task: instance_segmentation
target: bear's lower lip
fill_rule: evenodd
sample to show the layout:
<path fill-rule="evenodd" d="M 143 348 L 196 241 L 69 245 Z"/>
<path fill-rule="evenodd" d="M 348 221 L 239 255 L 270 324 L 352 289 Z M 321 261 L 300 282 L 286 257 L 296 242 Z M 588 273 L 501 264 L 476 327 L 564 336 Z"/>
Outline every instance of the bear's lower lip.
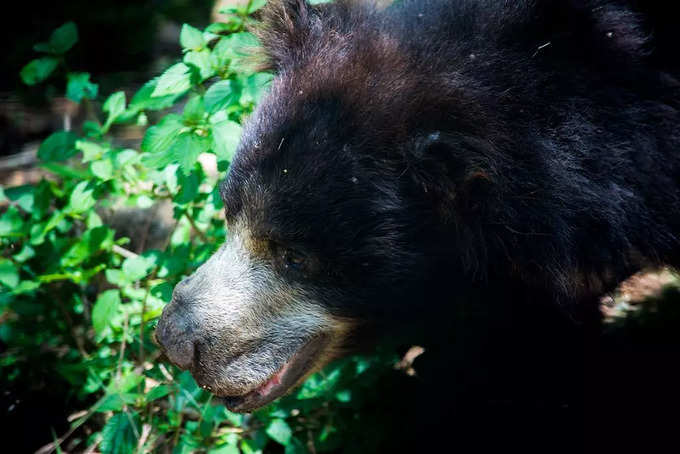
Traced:
<path fill-rule="evenodd" d="M 312 339 L 295 353 L 269 378 L 253 390 L 241 396 L 222 396 L 222 400 L 229 410 L 235 412 L 249 412 L 266 405 L 283 395 L 300 382 L 313 368 L 316 363 L 320 353 L 328 346 L 328 339 L 324 336 Z"/>

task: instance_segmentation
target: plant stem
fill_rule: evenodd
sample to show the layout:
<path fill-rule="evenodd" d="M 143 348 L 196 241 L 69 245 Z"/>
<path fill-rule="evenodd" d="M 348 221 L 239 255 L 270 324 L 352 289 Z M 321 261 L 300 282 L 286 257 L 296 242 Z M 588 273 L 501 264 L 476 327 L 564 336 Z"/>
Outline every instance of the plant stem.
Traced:
<path fill-rule="evenodd" d="M 123 333 L 121 347 L 119 354 L 119 357 L 116 372 L 116 383 L 119 384 L 121 375 L 122 365 L 124 355 L 126 346 L 126 342 L 128 326 L 128 321 L 129 317 L 126 311 L 124 318 Z"/>
<path fill-rule="evenodd" d="M 187 218 L 191 226 L 194 231 L 204 243 L 209 243 L 208 239 L 205 235 L 197 226 L 194 220 L 188 214 L 188 212 L 184 212 L 185 217 Z"/>

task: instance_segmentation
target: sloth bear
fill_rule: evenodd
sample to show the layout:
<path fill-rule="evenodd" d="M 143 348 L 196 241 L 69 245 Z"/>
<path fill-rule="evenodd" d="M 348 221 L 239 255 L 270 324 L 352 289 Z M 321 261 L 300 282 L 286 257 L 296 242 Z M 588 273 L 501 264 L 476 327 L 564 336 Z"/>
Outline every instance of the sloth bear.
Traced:
<path fill-rule="evenodd" d="M 191 371 L 199 384 L 221 397 L 233 411 L 249 412 L 279 398 L 332 359 L 380 341 L 424 345 L 427 353 L 417 371 L 429 385 L 429 396 L 401 396 L 409 408 L 467 408 L 458 419 L 471 428 L 498 418 L 517 428 L 512 411 L 491 413 L 480 401 L 502 403 L 510 396 L 536 408 L 566 409 L 552 422 L 583 414 L 586 391 L 584 368 L 598 334 L 600 296 L 637 271 L 662 264 L 680 267 L 680 87 L 678 66 L 659 4 L 619 0 L 455 0 L 402 0 L 386 6 L 346 0 L 313 6 L 303 0 L 271 0 L 262 13 L 258 32 L 267 67 L 277 74 L 266 97 L 247 121 L 239 147 L 221 189 L 229 236 L 212 258 L 177 286 L 158 324 L 156 337 L 171 362 Z"/>

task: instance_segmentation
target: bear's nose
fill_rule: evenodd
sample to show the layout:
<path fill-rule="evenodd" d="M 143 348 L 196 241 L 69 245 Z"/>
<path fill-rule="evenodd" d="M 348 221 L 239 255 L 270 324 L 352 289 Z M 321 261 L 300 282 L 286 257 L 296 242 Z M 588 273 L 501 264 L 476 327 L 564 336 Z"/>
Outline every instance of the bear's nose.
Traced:
<path fill-rule="evenodd" d="M 187 317 L 172 310 L 172 304 L 169 304 L 163 311 L 155 332 L 155 337 L 164 352 L 170 361 L 182 369 L 188 369 L 193 365 L 195 354 L 195 340 L 194 331 L 191 327 L 191 324 Z"/>

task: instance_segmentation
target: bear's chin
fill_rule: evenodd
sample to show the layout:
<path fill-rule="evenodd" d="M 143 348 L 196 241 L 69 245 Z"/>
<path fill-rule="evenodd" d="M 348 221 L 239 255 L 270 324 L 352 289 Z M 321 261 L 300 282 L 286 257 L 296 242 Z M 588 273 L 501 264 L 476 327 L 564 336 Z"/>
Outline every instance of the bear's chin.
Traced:
<path fill-rule="evenodd" d="M 287 393 L 300 383 L 307 377 L 326 362 L 322 360 L 323 354 L 330 342 L 326 336 L 314 337 L 309 341 L 278 368 L 278 370 L 267 379 L 252 390 L 245 394 L 237 396 L 218 395 L 230 411 L 242 413 L 253 411 L 266 405 Z"/>

